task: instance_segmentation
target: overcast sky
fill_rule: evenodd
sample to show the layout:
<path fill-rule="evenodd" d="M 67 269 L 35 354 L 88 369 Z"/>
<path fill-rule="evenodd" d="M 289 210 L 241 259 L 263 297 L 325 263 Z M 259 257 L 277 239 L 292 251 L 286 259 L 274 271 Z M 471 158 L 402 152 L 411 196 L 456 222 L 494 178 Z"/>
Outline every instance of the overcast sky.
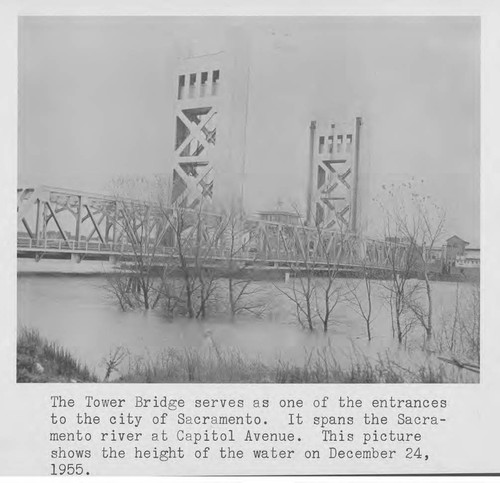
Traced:
<path fill-rule="evenodd" d="M 430 18 L 221 18 L 44 18 L 20 19 L 19 70 L 19 184 L 45 184 L 101 192 L 111 178 L 121 175 L 171 173 L 172 167 L 174 70 L 179 53 L 187 48 L 214 50 L 224 46 L 227 30 L 242 29 L 250 40 L 251 54 L 246 151 L 245 202 L 249 210 L 274 209 L 279 198 L 287 204 L 305 200 L 308 156 L 308 126 L 312 119 L 344 120 L 357 115 L 363 117 L 363 141 L 361 209 L 366 217 L 371 216 L 372 200 L 383 184 L 415 177 L 424 179 L 426 190 L 447 212 L 449 234 L 455 233 L 475 245 L 479 244 L 480 84 L 479 74 L 480 27 L 478 18 Z"/>

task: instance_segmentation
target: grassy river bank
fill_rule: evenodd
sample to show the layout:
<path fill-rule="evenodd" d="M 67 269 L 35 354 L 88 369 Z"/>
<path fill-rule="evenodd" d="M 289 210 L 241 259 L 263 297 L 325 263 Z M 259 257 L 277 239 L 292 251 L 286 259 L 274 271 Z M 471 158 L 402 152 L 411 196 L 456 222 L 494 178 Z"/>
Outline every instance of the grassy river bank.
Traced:
<path fill-rule="evenodd" d="M 478 382 L 479 375 L 439 359 L 431 354 L 415 354 L 416 358 L 409 364 L 388 353 L 370 357 L 357 352 L 347 360 L 339 361 L 332 346 L 309 352 L 301 365 L 278 359 L 271 363 L 249 358 L 238 351 L 225 349 L 213 345 L 203 350 L 167 348 L 153 357 L 138 357 L 121 348 L 102 361 L 107 368 L 105 377 L 100 377 L 61 346 L 40 336 L 37 330 L 22 327 L 18 333 L 17 382 L 40 382 L 80 383 L 91 382 L 140 383 L 313 383 L 427 383 Z"/>

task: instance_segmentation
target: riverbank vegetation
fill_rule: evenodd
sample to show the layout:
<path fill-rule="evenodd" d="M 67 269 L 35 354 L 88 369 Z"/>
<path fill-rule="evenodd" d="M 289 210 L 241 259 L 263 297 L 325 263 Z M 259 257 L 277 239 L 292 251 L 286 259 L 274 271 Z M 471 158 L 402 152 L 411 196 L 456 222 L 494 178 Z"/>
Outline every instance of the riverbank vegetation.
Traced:
<path fill-rule="evenodd" d="M 98 379 L 87 366 L 78 361 L 70 352 L 56 343 L 41 337 L 37 330 L 22 327 L 18 332 L 17 341 L 17 382 L 98 382 Z"/>
<path fill-rule="evenodd" d="M 441 307 L 441 311 L 435 314 L 435 322 L 433 344 L 429 344 L 426 331 L 421 333 L 422 327 L 418 321 L 411 325 L 414 330 L 407 330 L 404 344 L 399 344 L 396 336 L 391 346 L 384 349 L 376 348 L 369 331 L 366 338 L 361 337 L 351 341 L 348 347 L 343 343 L 335 345 L 336 336 L 322 332 L 317 333 L 306 331 L 313 338 L 308 346 L 303 346 L 303 357 L 289 358 L 284 355 L 264 360 L 256 356 L 252 357 L 236 348 L 228 348 L 215 341 L 210 330 L 205 333 L 205 344 L 201 347 L 166 348 L 155 354 L 140 356 L 128 353 L 122 365 L 116 370 L 114 381 L 133 383 L 141 382 L 160 383 L 170 382 L 253 383 L 479 383 L 480 355 L 480 292 L 478 284 L 457 283 L 454 290 L 454 304 L 450 307 Z M 357 291 L 356 307 L 366 306 L 367 299 L 385 290 L 372 281 L 366 295 L 366 282 L 361 282 L 362 290 Z M 379 313 L 369 316 L 365 311 L 364 322 L 370 327 L 376 321 L 383 327 L 385 322 L 378 320 Z M 123 349 L 117 352 L 123 357 Z"/>
<path fill-rule="evenodd" d="M 301 365 L 278 357 L 273 363 L 266 363 L 258 359 L 252 359 L 238 351 L 213 346 L 209 352 L 201 352 L 194 348 L 178 349 L 174 348 L 166 349 L 153 357 L 135 356 L 128 354 L 122 366 L 114 368 L 117 372 L 111 382 L 120 383 L 357 383 L 470 383 L 479 381 L 478 374 L 430 355 L 425 357 L 419 353 L 412 354 L 416 360 L 412 361 L 405 354 L 405 362 L 399 361 L 394 356 L 387 353 L 374 358 L 358 353 L 346 363 L 338 361 L 332 348 L 317 350 L 309 353 Z M 25 330 L 19 335 L 18 372 L 18 382 L 108 382 L 109 370 L 100 380 L 86 367 L 82 365 L 68 352 L 55 344 L 43 340 L 34 332 Z"/>
<path fill-rule="evenodd" d="M 182 383 L 186 382 L 199 383 L 348 383 L 352 384 L 373 383 L 468 383 L 479 381 L 478 374 L 457 367 L 433 356 L 424 356 L 420 353 L 411 354 L 417 359 L 412 361 L 404 354 L 404 363 L 388 353 L 372 358 L 358 352 L 347 361 L 338 361 L 334 348 L 326 348 L 310 352 L 301 364 L 278 358 L 271 363 L 265 363 L 261 360 L 248 358 L 238 351 L 219 348 L 215 348 L 209 353 L 201 353 L 192 349 L 169 349 L 152 358 L 147 359 L 142 357 L 130 358 L 128 366 L 115 381 L 127 383 Z"/>

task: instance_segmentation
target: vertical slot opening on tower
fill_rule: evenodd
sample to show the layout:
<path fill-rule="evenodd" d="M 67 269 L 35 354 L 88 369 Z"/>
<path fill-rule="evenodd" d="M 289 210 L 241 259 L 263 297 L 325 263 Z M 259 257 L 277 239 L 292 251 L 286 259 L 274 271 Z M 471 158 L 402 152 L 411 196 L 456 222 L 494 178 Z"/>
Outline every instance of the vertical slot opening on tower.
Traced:
<path fill-rule="evenodd" d="M 214 96 L 218 94 L 218 89 L 220 78 L 220 71 L 218 70 L 214 70 L 212 73 L 212 95 L 214 95 Z"/>
<path fill-rule="evenodd" d="M 183 98 L 184 94 L 185 82 L 185 75 L 180 75 L 178 78 L 178 98 L 179 100 Z"/>
<path fill-rule="evenodd" d="M 201 82 L 200 93 L 201 97 L 204 97 L 206 95 L 206 91 L 208 79 L 208 72 L 202 72 L 201 75 Z"/>
<path fill-rule="evenodd" d="M 189 93 L 190 97 L 194 97 L 195 92 L 196 80 L 196 74 L 190 74 L 189 79 Z"/>
<path fill-rule="evenodd" d="M 351 152 L 352 142 L 353 138 L 352 134 L 348 134 L 350 135 L 346 135 L 346 150 L 347 152 Z"/>
<path fill-rule="evenodd" d="M 325 138 L 324 136 L 320 136 L 319 139 L 319 154 L 322 154 L 324 152 Z"/>
<path fill-rule="evenodd" d="M 337 152 L 341 152 L 343 141 L 343 135 L 338 135 L 337 138 Z"/>
<path fill-rule="evenodd" d="M 328 136 L 328 153 L 333 153 L 334 137 L 332 136 Z"/>

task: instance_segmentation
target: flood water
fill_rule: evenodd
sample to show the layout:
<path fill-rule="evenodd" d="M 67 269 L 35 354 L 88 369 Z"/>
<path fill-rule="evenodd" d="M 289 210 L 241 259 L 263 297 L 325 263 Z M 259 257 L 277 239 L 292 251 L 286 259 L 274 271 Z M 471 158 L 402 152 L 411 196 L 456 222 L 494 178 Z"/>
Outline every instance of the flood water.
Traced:
<path fill-rule="evenodd" d="M 355 345 L 365 351 L 365 330 L 362 319 L 348 306 L 344 304 L 338 307 L 335 314 L 335 321 L 326 339 L 322 333 L 310 335 L 298 326 L 293 311 L 293 305 L 271 282 L 259 282 L 267 298 L 267 311 L 261 319 L 240 316 L 234 323 L 222 317 L 215 318 L 204 321 L 181 319 L 170 321 L 158 314 L 152 313 L 121 311 L 106 290 L 106 278 L 102 276 L 54 275 L 31 275 L 18 275 L 18 327 L 36 328 L 42 336 L 61 345 L 101 376 L 104 370 L 103 359 L 114 349 L 121 346 L 138 356 L 152 356 L 168 348 L 203 348 L 209 336 L 219 347 L 235 349 L 252 358 L 258 358 L 264 362 L 278 359 L 298 362 L 304 358 L 307 351 L 326 344 L 334 344 L 337 348 L 350 350 Z M 376 297 L 374 311 L 377 316 L 373 325 L 374 340 L 370 346 L 371 351 L 385 350 L 394 345 L 388 308 Z M 434 297 L 435 315 L 437 319 L 452 308 L 456 297 L 456 283 L 437 282 L 435 286 Z M 281 282 L 281 288 L 287 287 Z"/>

